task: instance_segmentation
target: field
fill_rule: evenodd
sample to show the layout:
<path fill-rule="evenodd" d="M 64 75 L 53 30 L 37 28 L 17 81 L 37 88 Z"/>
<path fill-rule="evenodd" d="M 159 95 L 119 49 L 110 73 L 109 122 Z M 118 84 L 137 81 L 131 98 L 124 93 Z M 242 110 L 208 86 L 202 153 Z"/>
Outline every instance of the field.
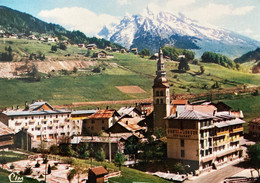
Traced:
<path fill-rule="evenodd" d="M 1 90 L 0 91 L 0 107 L 2 108 L 20 105 L 21 109 L 25 101 L 29 102 L 42 99 L 53 105 L 58 105 L 71 104 L 75 102 L 108 101 L 112 101 L 138 99 L 146 99 L 152 97 L 152 88 L 156 70 L 156 61 L 145 58 L 129 53 L 122 54 L 120 53 L 113 53 L 114 59 L 110 60 L 104 59 L 100 60 L 92 59 L 101 69 L 100 73 L 91 72 L 93 68 L 84 69 L 76 73 L 62 74 L 57 73 L 55 74 L 49 73 L 50 77 L 46 77 L 37 82 L 25 78 L 17 79 L 0 79 Z M 207 63 L 202 63 L 205 68 L 205 73 L 200 75 L 200 65 L 189 64 L 191 69 L 185 73 L 178 72 L 178 62 L 165 60 L 165 66 L 167 73 L 167 77 L 169 81 L 171 94 L 195 94 L 217 92 L 221 89 L 227 89 L 238 87 L 242 88 L 247 87 L 254 87 L 259 86 L 260 80 L 260 75 L 249 73 L 248 70 L 249 66 L 245 64 L 245 68 L 240 71 L 225 68 L 219 65 Z M 38 41 L 26 40 L 20 40 L 0 39 L 0 52 L 4 52 L 4 47 L 9 46 L 19 55 L 19 59 L 24 60 L 27 54 L 40 52 L 46 54 L 47 60 L 89 60 L 92 58 L 84 56 L 88 53 L 86 49 L 81 49 L 73 45 L 69 45 L 66 51 L 58 49 L 58 51 L 54 53 L 50 51 L 52 44 Z M 141 88 L 145 92 L 141 93 L 128 93 L 118 90 L 116 86 L 136 86 Z M 233 100 L 233 98 L 229 97 L 228 103 L 237 106 L 235 103 L 241 103 L 242 108 L 246 99 Z M 252 100 L 254 106 L 252 109 L 254 115 L 259 104 L 254 104 L 255 100 Z M 217 82 L 220 88 L 213 89 L 212 86 Z M 247 107 L 244 112 L 251 114 Z M 71 57 L 66 57 L 65 54 L 71 54 Z M 95 108 L 95 106 L 87 106 L 91 107 Z"/>

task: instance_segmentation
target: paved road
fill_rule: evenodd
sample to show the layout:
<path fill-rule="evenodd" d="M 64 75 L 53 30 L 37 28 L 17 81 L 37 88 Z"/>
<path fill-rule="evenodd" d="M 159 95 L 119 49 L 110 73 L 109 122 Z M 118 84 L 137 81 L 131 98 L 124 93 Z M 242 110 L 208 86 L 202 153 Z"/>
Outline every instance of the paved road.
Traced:
<path fill-rule="evenodd" d="M 244 170 L 244 168 L 233 166 L 235 165 L 226 165 L 228 166 L 221 168 L 223 169 L 215 170 L 211 171 L 213 172 L 203 174 L 197 178 L 196 178 L 193 180 L 187 180 L 183 182 L 185 183 L 223 183 L 224 178 L 233 176 L 234 175 Z"/>

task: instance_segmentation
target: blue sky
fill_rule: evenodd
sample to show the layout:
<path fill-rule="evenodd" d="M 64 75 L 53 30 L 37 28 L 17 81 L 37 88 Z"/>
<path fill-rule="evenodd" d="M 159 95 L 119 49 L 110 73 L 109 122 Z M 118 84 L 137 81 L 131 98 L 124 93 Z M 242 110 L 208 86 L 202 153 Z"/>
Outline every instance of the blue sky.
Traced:
<path fill-rule="evenodd" d="M 0 4 L 20 11 L 25 12 L 45 21 L 59 24 L 70 30 L 79 30 L 90 36 L 95 36 L 104 25 L 114 22 L 118 22 L 123 16 L 141 13 L 147 7 L 154 10 L 167 11 L 177 14 L 179 12 L 192 19 L 194 19 L 202 23 L 206 23 L 210 24 L 233 31 L 260 41 L 260 0 L 0 0 Z"/>

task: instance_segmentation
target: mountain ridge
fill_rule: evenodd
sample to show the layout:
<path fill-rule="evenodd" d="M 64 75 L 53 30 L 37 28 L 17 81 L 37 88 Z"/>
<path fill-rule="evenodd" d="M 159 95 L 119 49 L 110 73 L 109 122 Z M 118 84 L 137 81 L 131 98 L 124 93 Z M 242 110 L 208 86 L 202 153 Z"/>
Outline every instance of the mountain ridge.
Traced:
<path fill-rule="evenodd" d="M 98 35 L 106 39 L 119 44 L 129 49 L 136 47 L 140 50 L 147 48 L 152 52 L 156 52 L 160 46 L 166 45 L 169 46 L 175 46 L 179 48 L 191 49 L 201 56 L 204 51 L 212 51 L 233 57 L 237 57 L 260 46 L 260 42 L 251 39 L 233 32 L 215 26 L 203 25 L 187 17 L 180 13 L 178 15 L 168 12 L 153 12 L 147 9 L 144 13 L 130 16 L 126 16 L 121 20 L 119 24 L 109 27 L 105 27 L 100 31 Z M 181 40 L 183 44 L 179 44 Z"/>

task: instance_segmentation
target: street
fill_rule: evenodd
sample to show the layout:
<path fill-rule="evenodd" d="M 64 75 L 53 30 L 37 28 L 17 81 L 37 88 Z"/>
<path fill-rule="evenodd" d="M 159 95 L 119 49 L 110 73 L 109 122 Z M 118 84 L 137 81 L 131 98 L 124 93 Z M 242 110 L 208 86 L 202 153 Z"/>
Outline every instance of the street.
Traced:
<path fill-rule="evenodd" d="M 235 166 L 230 164 L 218 170 L 214 170 L 208 173 L 203 174 L 198 177 L 193 177 L 192 180 L 187 180 L 183 182 L 185 183 L 222 183 L 223 181 L 226 177 L 230 177 L 244 170 L 244 168 L 238 167 Z"/>

